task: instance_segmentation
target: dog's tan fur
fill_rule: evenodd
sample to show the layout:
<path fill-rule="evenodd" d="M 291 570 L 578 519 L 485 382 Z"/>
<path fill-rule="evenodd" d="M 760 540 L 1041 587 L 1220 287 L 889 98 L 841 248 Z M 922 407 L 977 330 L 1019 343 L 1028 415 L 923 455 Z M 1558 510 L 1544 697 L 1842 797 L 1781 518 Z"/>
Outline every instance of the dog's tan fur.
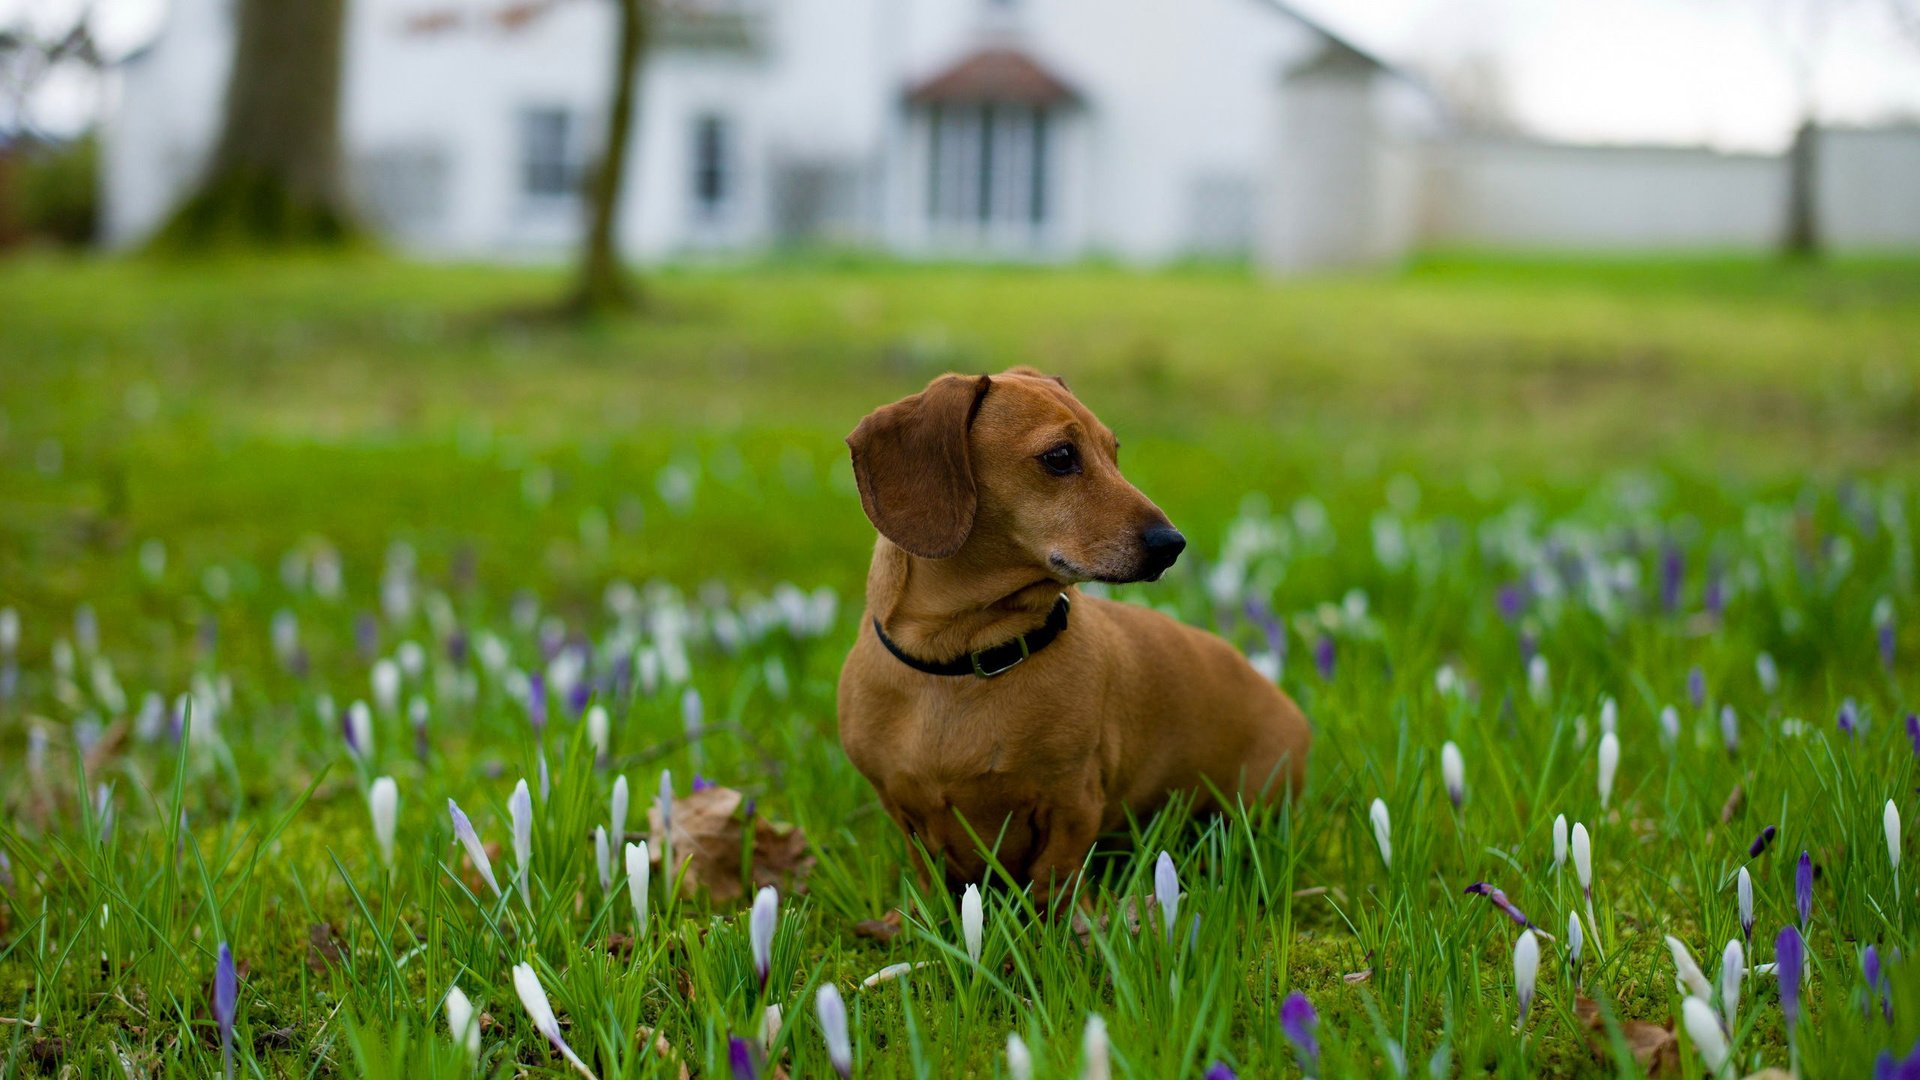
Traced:
<path fill-rule="evenodd" d="M 1168 521 L 1163 513 L 1120 475 L 1115 437 L 1058 380 L 1019 368 L 997 377 L 944 375 L 918 394 L 874 411 L 848 438 L 863 506 L 880 533 L 867 581 L 867 613 L 838 685 L 840 736 L 847 753 L 908 839 L 944 861 L 949 884 L 983 880 L 988 865 L 969 828 L 1011 873 L 1049 897 L 1072 880 L 1097 836 L 1159 806 L 1174 792 L 1192 792 L 1201 808 L 1212 807 L 1214 789 L 1228 800 L 1265 801 L 1300 788 L 1310 737 L 1301 711 L 1225 641 L 1143 607 L 1080 596 L 1076 582 L 1138 580 L 1150 575 L 1141 534 Z M 942 662 L 1037 629 L 1062 591 L 1072 599 L 1069 629 L 1030 660 L 995 678 L 927 675 L 891 656 L 871 628 L 876 618 L 896 645 L 917 658 Z M 1057 477 L 1038 458 L 1065 441 L 1077 447 L 1082 471 Z"/>

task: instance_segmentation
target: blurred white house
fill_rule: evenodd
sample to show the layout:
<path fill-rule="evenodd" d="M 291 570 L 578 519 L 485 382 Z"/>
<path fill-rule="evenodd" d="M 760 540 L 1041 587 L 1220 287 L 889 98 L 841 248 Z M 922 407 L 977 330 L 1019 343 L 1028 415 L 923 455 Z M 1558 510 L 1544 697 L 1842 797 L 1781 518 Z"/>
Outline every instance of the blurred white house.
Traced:
<path fill-rule="evenodd" d="M 1412 145 L 1437 125 L 1437 107 L 1412 81 L 1276 0 L 659 0 L 657 26 L 642 77 L 634 163 L 623 197 L 622 249 L 651 261 L 803 243 L 875 247 L 914 257 L 1056 260 L 1099 256 L 1134 262 L 1247 256 L 1262 247 L 1272 263 L 1301 267 L 1369 263 L 1404 251 L 1415 226 Z M 577 191 L 604 122 L 615 12 L 610 0 L 353 0 L 350 16 L 342 124 L 358 208 L 406 250 L 446 258 L 551 259 L 568 250 L 582 226 Z M 159 37 L 121 67 L 120 105 L 107 124 L 103 179 L 108 242 L 133 245 L 153 232 L 193 180 L 215 136 L 232 44 L 230 0 L 174 0 Z"/>

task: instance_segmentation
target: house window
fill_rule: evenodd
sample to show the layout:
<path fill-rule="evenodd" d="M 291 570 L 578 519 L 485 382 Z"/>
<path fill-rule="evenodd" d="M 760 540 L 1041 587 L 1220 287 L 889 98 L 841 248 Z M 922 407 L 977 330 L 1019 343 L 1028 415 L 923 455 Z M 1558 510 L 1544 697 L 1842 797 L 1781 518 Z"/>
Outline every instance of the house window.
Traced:
<path fill-rule="evenodd" d="M 565 199 L 577 196 L 580 186 L 580 171 L 576 149 L 578 139 L 576 119 L 562 107 L 531 107 L 523 110 L 520 117 L 521 191 L 529 200 L 546 201 Z"/>
<path fill-rule="evenodd" d="M 995 229 L 1040 227 L 1046 224 L 1051 208 L 1047 199 L 1050 125 L 1048 109 L 1024 105 L 985 103 L 977 105 L 936 105 L 930 108 L 931 147 L 929 177 L 929 217 L 937 224 Z"/>
<path fill-rule="evenodd" d="M 693 168 L 693 191 L 696 208 L 702 217 L 711 220 L 722 216 L 732 195 L 734 185 L 731 128 L 725 117 L 707 114 L 698 117 L 694 125 Z"/>

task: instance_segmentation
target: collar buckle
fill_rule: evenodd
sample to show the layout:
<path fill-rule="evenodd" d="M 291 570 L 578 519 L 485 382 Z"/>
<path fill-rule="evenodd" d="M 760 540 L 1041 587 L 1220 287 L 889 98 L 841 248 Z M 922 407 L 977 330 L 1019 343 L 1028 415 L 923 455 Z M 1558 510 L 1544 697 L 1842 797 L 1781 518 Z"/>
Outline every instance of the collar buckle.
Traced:
<path fill-rule="evenodd" d="M 986 670 L 982 664 L 982 655 L 994 649 L 973 651 L 969 655 L 974 674 L 981 678 L 992 678 L 1003 674 L 1027 660 L 1032 655 L 1025 635 L 1019 635 L 1010 644 L 1018 644 L 1020 655 L 994 670 Z M 996 649 L 1005 647 L 997 645 Z"/>

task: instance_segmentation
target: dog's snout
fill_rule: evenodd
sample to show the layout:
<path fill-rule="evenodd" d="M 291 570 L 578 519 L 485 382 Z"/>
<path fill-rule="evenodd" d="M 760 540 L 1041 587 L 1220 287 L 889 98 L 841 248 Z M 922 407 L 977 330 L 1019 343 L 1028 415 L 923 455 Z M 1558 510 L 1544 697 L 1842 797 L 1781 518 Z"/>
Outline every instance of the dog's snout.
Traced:
<path fill-rule="evenodd" d="M 1156 577 L 1174 564 L 1186 546 L 1186 540 L 1181 533 L 1170 525 L 1156 525 L 1144 531 L 1141 538 L 1146 555 L 1146 567 L 1149 577 Z"/>

